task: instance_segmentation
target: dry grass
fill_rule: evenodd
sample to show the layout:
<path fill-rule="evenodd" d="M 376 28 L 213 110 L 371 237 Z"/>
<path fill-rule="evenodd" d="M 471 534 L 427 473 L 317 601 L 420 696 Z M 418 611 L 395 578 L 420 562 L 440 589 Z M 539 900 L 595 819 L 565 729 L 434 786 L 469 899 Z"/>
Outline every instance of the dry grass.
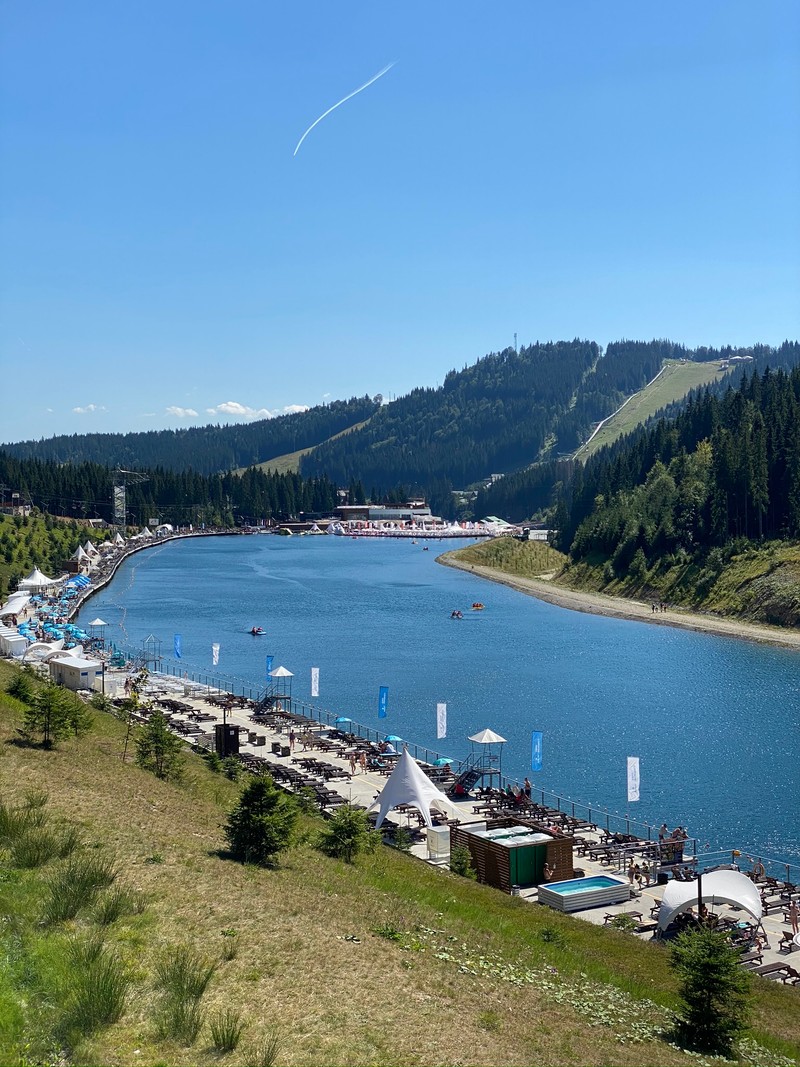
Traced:
<path fill-rule="evenodd" d="M 529 986 L 519 987 L 493 976 L 462 973 L 452 961 L 441 959 L 413 933 L 419 926 L 446 931 L 456 954 L 494 954 L 529 967 L 553 966 L 566 977 L 584 970 L 638 996 L 647 993 L 670 1004 L 673 988 L 663 952 L 628 937 L 541 910 L 431 868 L 388 848 L 349 868 L 304 846 L 291 851 L 276 872 L 249 868 L 220 858 L 223 816 L 239 789 L 192 758 L 186 783 L 176 788 L 120 760 L 122 728 L 114 719 L 99 715 L 97 733 L 46 753 L 5 743 L 14 735 L 8 709 L 0 695 L 0 782 L 13 799 L 46 783 L 53 812 L 80 822 L 85 839 L 115 852 L 128 884 L 148 898 L 147 912 L 127 918 L 118 940 L 135 985 L 123 1018 L 75 1050 L 81 1062 L 127 1064 L 209 1064 L 219 1062 L 207 1026 L 191 1049 L 157 1039 L 156 963 L 171 946 L 184 945 L 218 966 L 201 1003 L 208 1018 L 227 1008 L 239 1009 L 247 1026 L 240 1046 L 225 1063 L 252 1063 L 274 1027 L 279 1047 L 277 1064 L 689 1064 L 687 1055 L 656 1039 L 637 1045 L 619 1043 L 612 1027 L 591 1027 L 590 1013 Z M 797 1043 L 800 1038 L 799 998 L 792 991 L 767 988 L 757 1002 L 761 1023 L 774 1037 Z M 401 944 L 373 935 L 373 928 L 388 922 L 410 934 Z M 225 931 L 235 930 L 239 948 L 233 959 L 226 959 Z"/>

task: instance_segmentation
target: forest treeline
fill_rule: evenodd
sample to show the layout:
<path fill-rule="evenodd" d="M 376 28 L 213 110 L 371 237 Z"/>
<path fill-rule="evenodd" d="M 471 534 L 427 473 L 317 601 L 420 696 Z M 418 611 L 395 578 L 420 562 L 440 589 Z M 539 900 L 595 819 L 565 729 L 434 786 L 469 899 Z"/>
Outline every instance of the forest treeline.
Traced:
<path fill-rule="evenodd" d="M 206 475 L 190 470 L 176 472 L 159 467 L 142 472 L 146 480 L 127 486 L 127 510 L 129 522 L 134 525 L 146 524 L 151 519 L 176 525 L 200 525 L 229 526 L 254 523 L 270 519 L 284 520 L 299 514 L 314 515 L 330 513 L 338 504 L 337 487 L 325 476 L 305 478 L 295 473 L 277 474 L 250 468 L 242 474 Z M 61 464 L 51 460 L 20 459 L 0 451 L 0 482 L 20 493 L 22 501 L 50 514 L 75 518 L 99 518 L 111 523 L 113 471 L 97 463 Z"/>
<path fill-rule="evenodd" d="M 603 450 L 581 467 L 577 465 L 559 501 L 554 524 L 558 532 L 558 546 L 575 560 L 609 561 L 609 577 L 646 571 L 661 560 L 686 561 L 738 540 L 800 539 L 800 366 L 790 371 L 757 371 L 743 377 L 740 386 L 719 396 L 708 390 L 692 400 L 673 421 L 664 420 L 614 449 Z"/>
<path fill-rule="evenodd" d="M 120 434 L 75 434 L 0 446 L 8 453 L 22 459 L 54 460 L 60 463 L 94 462 L 105 466 L 128 468 L 162 468 L 175 471 L 191 469 L 207 475 L 248 467 L 283 455 L 314 446 L 370 417 L 379 405 L 379 400 L 366 396 L 345 401 L 336 401 L 300 412 L 244 424 L 212 425 L 179 429 Z"/>

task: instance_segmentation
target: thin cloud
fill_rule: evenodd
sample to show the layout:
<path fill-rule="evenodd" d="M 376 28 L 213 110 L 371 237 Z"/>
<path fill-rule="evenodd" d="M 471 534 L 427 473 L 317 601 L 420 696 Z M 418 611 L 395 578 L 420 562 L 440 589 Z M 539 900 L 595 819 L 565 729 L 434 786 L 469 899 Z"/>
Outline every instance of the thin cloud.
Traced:
<path fill-rule="evenodd" d="M 75 407 L 72 409 L 73 413 L 82 415 L 87 414 L 92 414 L 99 411 L 103 411 L 107 410 L 104 406 L 91 403 L 82 407 Z"/>
<path fill-rule="evenodd" d="M 308 410 L 308 405 L 288 405 L 281 409 L 271 410 L 265 408 L 255 409 L 235 401 L 225 401 L 214 407 L 206 408 L 208 415 L 222 415 L 245 420 L 270 419 L 281 415 L 299 413 Z"/>
<path fill-rule="evenodd" d="M 166 414 L 180 418 L 193 418 L 198 417 L 198 413 L 194 408 L 177 406 L 173 405 L 166 408 Z"/>

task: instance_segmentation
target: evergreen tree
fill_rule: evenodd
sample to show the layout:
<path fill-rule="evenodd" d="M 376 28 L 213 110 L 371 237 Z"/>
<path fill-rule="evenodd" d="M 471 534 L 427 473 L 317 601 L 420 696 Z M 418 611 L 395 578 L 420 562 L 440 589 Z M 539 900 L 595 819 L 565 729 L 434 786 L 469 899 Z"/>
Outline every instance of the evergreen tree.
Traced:
<path fill-rule="evenodd" d="M 238 802 L 230 814 L 224 831 L 232 855 L 240 861 L 266 867 L 275 867 L 277 855 L 290 846 L 294 827 L 298 814 L 298 807 L 294 799 L 277 789 L 268 775 L 254 777 L 243 789 Z"/>
<path fill-rule="evenodd" d="M 679 976 L 679 991 L 685 1005 L 680 1017 L 680 1030 L 685 1041 L 690 1045 L 704 1051 L 727 1055 L 731 1053 L 735 1039 L 746 1029 L 748 1020 L 748 997 L 750 990 L 750 976 L 742 970 L 737 952 L 723 933 L 707 929 L 682 933 L 673 947 L 670 964 Z"/>
<path fill-rule="evenodd" d="M 48 682 L 39 688 L 25 712 L 21 732 L 26 739 L 33 742 L 37 740 L 45 748 L 52 748 L 55 744 L 71 735 L 78 737 L 87 732 L 91 725 L 91 716 L 83 703 L 71 693 L 56 685 Z"/>
<path fill-rule="evenodd" d="M 317 837 L 317 848 L 330 857 L 340 859 L 349 864 L 353 863 L 358 855 L 375 851 L 380 836 L 372 830 L 365 811 L 348 805 L 341 805 Z"/>
<path fill-rule="evenodd" d="M 161 712 L 153 711 L 147 723 L 141 729 L 136 739 L 136 762 L 138 766 L 153 773 L 160 780 L 179 781 L 183 774 L 184 757 L 183 752 L 183 741 L 171 732 L 164 716 Z"/>

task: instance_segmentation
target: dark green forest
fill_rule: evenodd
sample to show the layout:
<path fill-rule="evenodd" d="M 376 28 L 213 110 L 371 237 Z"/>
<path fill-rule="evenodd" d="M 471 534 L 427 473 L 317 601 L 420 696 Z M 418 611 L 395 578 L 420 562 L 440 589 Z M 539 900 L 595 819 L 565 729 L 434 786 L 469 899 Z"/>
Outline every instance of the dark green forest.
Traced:
<path fill-rule="evenodd" d="M 63 436 L 0 446 L 8 453 L 22 459 L 41 459 L 67 463 L 92 462 L 112 467 L 161 468 L 174 471 L 193 470 L 208 475 L 250 466 L 315 445 L 371 416 L 379 403 L 365 396 L 311 408 L 307 411 L 244 424 L 212 425 L 182 429 L 120 434 L 94 434 Z"/>
<path fill-rule="evenodd" d="M 559 547 L 570 552 L 573 561 L 607 559 L 615 575 L 646 570 L 662 559 L 688 560 L 735 541 L 794 540 L 800 538 L 800 366 L 790 371 L 757 371 L 744 376 L 739 387 L 718 396 L 707 390 L 673 420 L 660 420 L 655 426 L 577 466 L 559 502 L 555 523 Z"/>
<path fill-rule="evenodd" d="M 147 480 L 127 487 L 127 510 L 131 525 L 145 525 L 151 518 L 176 525 L 200 525 L 229 526 L 251 524 L 266 519 L 284 520 L 301 513 L 308 515 L 330 513 L 338 503 L 336 486 L 325 476 L 306 479 L 295 473 L 273 474 L 250 468 L 242 475 L 203 475 L 191 470 L 178 472 L 157 468 L 144 472 Z M 0 451 L 0 483 L 20 493 L 22 500 L 48 513 L 73 518 L 100 518 L 110 522 L 112 518 L 111 490 L 113 473 L 109 468 L 96 463 L 62 464 L 47 460 L 22 460 Z"/>

